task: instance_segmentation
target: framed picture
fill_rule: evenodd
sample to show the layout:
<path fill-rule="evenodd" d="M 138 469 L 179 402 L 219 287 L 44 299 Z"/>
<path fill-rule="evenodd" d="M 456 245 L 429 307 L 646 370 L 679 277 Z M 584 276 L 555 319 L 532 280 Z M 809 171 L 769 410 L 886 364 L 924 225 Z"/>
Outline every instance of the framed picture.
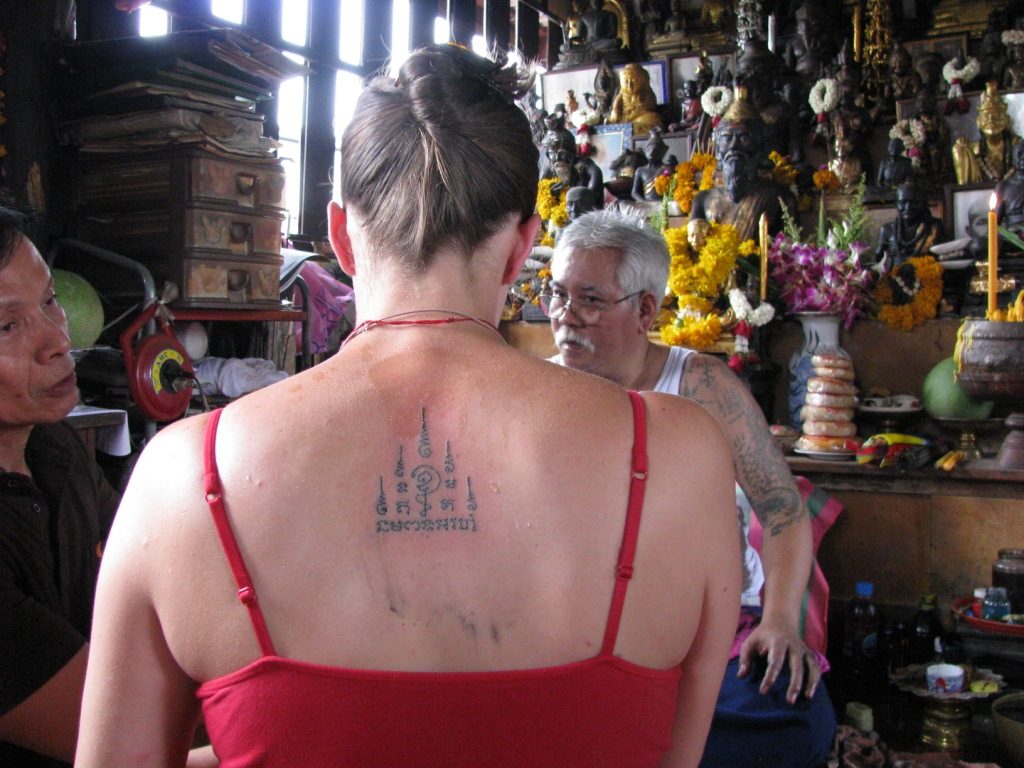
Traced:
<path fill-rule="evenodd" d="M 956 57 L 961 51 L 966 55 L 969 51 L 968 44 L 968 35 L 964 33 L 932 37 L 904 42 L 904 46 L 910 54 L 916 67 L 919 57 L 926 53 L 937 54 L 941 57 L 943 64 Z"/>
<path fill-rule="evenodd" d="M 962 185 L 947 184 L 944 188 L 945 199 L 944 214 L 944 223 L 948 237 L 955 240 L 966 237 L 987 237 L 987 215 L 990 204 L 990 198 L 995 188 L 994 183 L 975 183 Z"/>
<path fill-rule="evenodd" d="M 695 79 L 696 73 L 700 61 L 700 57 L 697 53 L 690 55 L 675 57 L 670 60 L 670 80 L 672 92 L 671 104 L 678 106 L 681 100 L 678 94 L 682 87 L 683 81 Z M 708 54 L 716 80 L 721 71 L 726 68 L 733 72 L 735 71 L 735 53 L 730 51 L 722 51 Z"/>
<path fill-rule="evenodd" d="M 596 126 L 591 137 L 591 143 L 595 151 L 590 157 L 601 168 L 605 181 L 611 180 L 613 173 L 609 165 L 626 150 L 632 148 L 632 123 L 627 123 Z"/>
<path fill-rule="evenodd" d="M 982 91 L 973 91 L 965 94 L 970 106 L 969 111 L 963 114 L 955 113 L 944 116 L 953 140 L 963 135 L 969 141 L 977 141 L 980 137 L 980 132 L 977 126 L 977 112 Z M 1024 135 L 1024 91 L 1000 91 L 1006 103 L 1011 122 L 1011 131 L 1018 136 Z M 914 100 L 902 100 L 897 103 L 897 119 L 910 118 L 914 113 Z M 937 103 L 937 111 L 944 115 L 946 99 L 939 99 Z"/>
<path fill-rule="evenodd" d="M 568 102 L 568 90 L 572 90 L 577 101 L 581 106 L 585 103 L 584 94 L 596 92 L 595 80 L 599 67 L 594 64 L 581 67 L 568 68 L 542 74 L 541 80 L 543 109 L 552 112 L 556 104 Z M 658 104 L 669 103 L 670 96 L 667 63 L 663 61 L 649 61 L 640 63 L 650 76 L 650 85 Z M 612 67 L 617 75 L 624 69 L 625 64 Z"/>
<path fill-rule="evenodd" d="M 693 149 L 693 144 L 696 133 L 691 131 L 689 132 L 666 132 L 661 135 L 667 147 L 666 161 L 671 154 L 675 157 L 677 162 L 684 162 L 690 159 Z M 648 137 L 632 139 L 632 149 L 643 152 L 643 146 Z"/>

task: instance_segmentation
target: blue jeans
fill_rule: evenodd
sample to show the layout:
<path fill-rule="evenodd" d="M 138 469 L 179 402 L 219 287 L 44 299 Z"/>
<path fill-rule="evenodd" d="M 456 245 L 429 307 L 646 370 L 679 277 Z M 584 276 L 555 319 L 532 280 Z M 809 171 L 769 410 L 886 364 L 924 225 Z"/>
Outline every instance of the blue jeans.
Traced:
<path fill-rule="evenodd" d="M 810 701 L 802 696 L 792 706 L 785 699 L 790 678 L 788 662 L 769 692 L 763 695 L 758 692 L 759 681 L 752 680 L 750 674 L 741 679 L 736 677 L 739 661 L 737 657 L 728 663 L 716 705 L 713 720 L 700 768 L 746 768 L 750 766 L 764 766 L 774 768 L 818 768 L 825 764 L 836 730 L 836 716 L 825 686 L 821 681 Z"/>

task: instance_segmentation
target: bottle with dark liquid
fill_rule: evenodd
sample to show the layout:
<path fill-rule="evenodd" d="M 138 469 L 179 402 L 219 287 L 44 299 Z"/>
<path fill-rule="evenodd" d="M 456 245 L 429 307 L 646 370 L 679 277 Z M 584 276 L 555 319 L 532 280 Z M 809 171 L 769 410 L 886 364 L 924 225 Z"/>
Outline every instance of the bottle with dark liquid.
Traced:
<path fill-rule="evenodd" d="M 866 581 L 856 583 L 856 594 L 847 606 L 844 623 L 842 650 L 845 685 L 845 699 L 870 702 L 883 686 L 884 671 L 881 667 L 879 656 L 880 612 L 873 599 L 873 583 Z"/>
<path fill-rule="evenodd" d="M 1001 549 L 998 553 L 998 559 L 992 564 L 992 586 L 1006 588 L 1011 606 L 1010 613 L 1024 613 L 1024 549 Z"/>
<path fill-rule="evenodd" d="M 938 614 L 936 604 L 936 596 L 932 594 L 925 594 L 920 599 L 917 612 L 912 627 L 912 634 L 910 662 L 924 664 L 931 662 L 935 656 L 935 639 L 941 636 L 943 629 Z"/>

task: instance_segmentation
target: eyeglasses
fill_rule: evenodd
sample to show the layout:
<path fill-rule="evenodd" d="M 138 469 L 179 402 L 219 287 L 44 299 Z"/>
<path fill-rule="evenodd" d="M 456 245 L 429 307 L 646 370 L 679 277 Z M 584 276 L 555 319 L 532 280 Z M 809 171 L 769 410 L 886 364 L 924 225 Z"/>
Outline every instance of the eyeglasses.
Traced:
<path fill-rule="evenodd" d="M 570 307 L 579 320 L 585 324 L 592 325 L 599 322 L 601 314 L 607 311 L 614 306 L 645 292 L 640 290 L 613 301 L 609 301 L 590 296 L 584 296 L 573 298 L 563 294 L 540 294 L 539 299 L 540 308 L 547 317 L 555 319 L 561 318 Z"/>

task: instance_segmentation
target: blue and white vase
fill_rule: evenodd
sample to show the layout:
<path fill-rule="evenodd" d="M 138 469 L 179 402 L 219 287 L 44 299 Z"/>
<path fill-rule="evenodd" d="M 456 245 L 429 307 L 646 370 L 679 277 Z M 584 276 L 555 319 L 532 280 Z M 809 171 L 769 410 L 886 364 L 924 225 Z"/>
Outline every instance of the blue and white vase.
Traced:
<path fill-rule="evenodd" d="M 789 375 L 788 409 L 791 426 L 799 430 L 803 424 L 800 414 L 805 398 L 808 380 L 812 375 L 812 357 L 816 354 L 846 355 L 839 345 L 841 314 L 825 312 L 802 312 L 795 315 L 802 325 L 803 335 L 803 346 L 791 356 L 788 367 Z"/>

